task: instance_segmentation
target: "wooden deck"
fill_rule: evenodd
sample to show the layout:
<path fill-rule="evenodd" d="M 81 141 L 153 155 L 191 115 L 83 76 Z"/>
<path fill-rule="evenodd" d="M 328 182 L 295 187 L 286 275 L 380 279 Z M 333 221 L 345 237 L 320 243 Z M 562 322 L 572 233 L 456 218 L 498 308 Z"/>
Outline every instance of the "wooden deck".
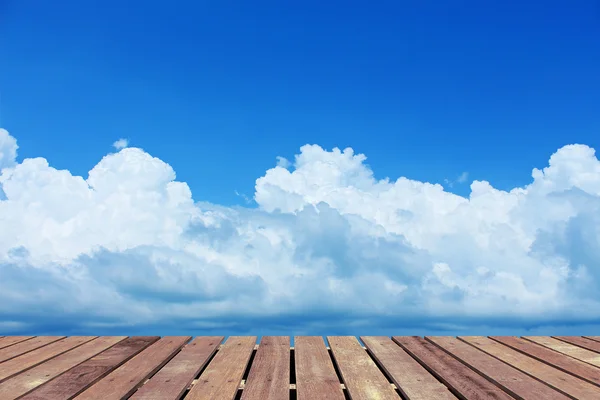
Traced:
<path fill-rule="evenodd" d="M 178 399 L 261 400 L 273 399 L 328 400 L 457 399 L 600 399 L 600 337 L 405 337 L 363 337 L 343 336 L 327 337 L 328 344 L 321 337 L 294 337 L 294 347 L 290 346 L 290 337 L 266 336 L 256 345 L 256 337 L 231 336 L 225 342 L 223 337 L 172 337 L 77 336 L 69 337 L 47 336 L 0 336 L 0 399 L 54 400 L 73 399 L 97 399 L 174 400 Z"/>

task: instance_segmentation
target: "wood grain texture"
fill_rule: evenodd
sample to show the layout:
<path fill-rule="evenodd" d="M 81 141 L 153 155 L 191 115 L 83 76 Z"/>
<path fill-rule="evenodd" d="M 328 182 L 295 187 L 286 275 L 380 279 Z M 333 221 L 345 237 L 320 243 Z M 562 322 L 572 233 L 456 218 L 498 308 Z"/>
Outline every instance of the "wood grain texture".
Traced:
<path fill-rule="evenodd" d="M 297 400 L 344 400 L 345 397 L 328 351 L 325 345 L 323 338 L 319 336 L 298 336 L 294 338 L 295 365 Z"/>
<path fill-rule="evenodd" d="M 148 337 L 137 337 L 125 338 L 114 345 L 62 374 L 56 378 L 25 395 L 21 400 L 64 400 L 71 399 L 102 378 L 126 361 L 159 339 L 158 335 Z M 97 345 L 97 349 L 84 349 L 93 352 L 105 347 L 98 342 L 104 337 L 80 347 L 77 355 L 71 355 L 71 362 L 75 362 L 75 356 L 83 358 L 82 349 L 91 344 Z M 31 372 L 35 369 L 46 366 L 43 364 L 27 372 Z M 66 353 L 61 358 L 70 354 Z"/>
<path fill-rule="evenodd" d="M 30 368 L 79 346 L 96 338 L 95 336 L 72 336 L 49 344 L 40 348 L 11 359 L 0 364 L 0 383 L 11 377 Z"/>
<path fill-rule="evenodd" d="M 249 360 L 251 356 L 256 343 L 256 336 L 249 337 L 237 336 L 231 336 L 209 364 L 185 398 L 187 400 L 233 400 L 236 395 Z"/>
<path fill-rule="evenodd" d="M 65 336 L 38 336 L 25 341 L 20 342 L 4 348 L 0 349 L 0 363 L 8 360 L 15 357 L 36 349 L 44 346 L 51 343 L 65 338 Z"/>
<path fill-rule="evenodd" d="M 600 342 L 600 336 L 583 336 L 583 337 L 596 341 Z"/>
<path fill-rule="evenodd" d="M 600 370 L 597 368 L 584 362 L 554 351 L 532 342 L 525 340 L 521 338 L 504 336 L 495 336 L 490 338 L 538 360 L 550 365 L 556 368 L 585 380 L 600 387 Z"/>
<path fill-rule="evenodd" d="M 33 338 L 35 336 L 7 336 L 0 338 L 0 349 L 7 347 L 20 342 L 28 340 Z"/>
<path fill-rule="evenodd" d="M 104 336 L 86 343 L 60 355 L 22 373 L 0 384 L 0 398 L 4 400 L 12 400 L 24 395 L 88 359 L 114 345 L 126 337 L 114 337 Z M 64 400 L 64 396 L 58 398 Z"/>
<path fill-rule="evenodd" d="M 600 355 L 597 353 L 550 337 L 540 336 L 525 336 L 524 339 L 543 346 L 555 351 L 580 360 L 600 368 Z"/>
<path fill-rule="evenodd" d="M 352 336 L 327 336 L 332 353 L 341 375 L 343 381 L 350 396 L 354 400 L 367 400 L 371 399 L 390 400 L 398 400 L 399 397 L 386 378 L 381 372 L 377 366 L 362 347 L 356 338 Z"/>
<path fill-rule="evenodd" d="M 134 393 L 130 400 L 175 400 L 180 399 L 193 380 L 206 365 L 217 350 L 224 338 L 223 336 L 216 337 L 197 337 L 190 343 L 183 347 L 181 351 L 145 384 Z"/>
<path fill-rule="evenodd" d="M 120 400 L 129 397 L 148 377 L 156 372 L 172 358 L 191 338 L 190 336 L 169 336 L 163 338 L 156 342 L 115 370 L 110 373 L 103 379 L 84 391 L 74 398 L 81 400 Z"/>
<path fill-rule="evenodd" d="M 471 336 L 458 338 L 505 362 L 525 373 L 544 382 L 548 385 L 564 393 L 577 399 L 593 399 L 600 398 L 600 388 L 541 362 L 516 351 L 493 340 L 485 337 Z"/>
<path fill-rule="evenodd" d="M 260 343 L 242 393 L 241 400 L 288 400 L 290 396 L 290 338 L 287 336 L 263 336 Z"/>
<path fill-rule="evenodd" d="M 405 351 L 388 337 L 382 336 L 366 336 L 361 339 L 369 351 L 391 378 L 394 383 L 401 393 L 409 400 L 425 400 L 436 399 L 443 400 L 456 398 L 450 391 Z"/>
<path fill-rule="evenodd" d="M 600 353 L 600 342 L 595 341 L 587 338 L 575 336 L 553 336 L 553 338 L 557 339 L 562 341 L 582 348 L 598 353 Z"/>
<path fill-rule="evenodd" d="M 498 387 L 435 345 L 419 337 L 414 337 L 394 336 L 393 340 L 415 358 L 448 387 L 461 399 L 474 400 L 502 399 L 505 400 L 514 398 Z"/>
<path fill-rule="evenodd" d="M 537 400 L 541 399 L 556 400 L 569 400 L 567 396 L 538 381 L 526 374 L 462 341 L 452 337 L 426 337 L 426 339 L 437 345 L 502 389 L 514 397 L 526 400 Z"/>

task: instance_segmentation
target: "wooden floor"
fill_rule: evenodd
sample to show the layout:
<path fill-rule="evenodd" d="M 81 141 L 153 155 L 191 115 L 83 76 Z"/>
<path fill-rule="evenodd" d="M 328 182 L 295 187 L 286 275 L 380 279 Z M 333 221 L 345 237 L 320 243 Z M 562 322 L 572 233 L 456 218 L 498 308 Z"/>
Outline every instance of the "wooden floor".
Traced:
<path fill-rule="evenodd" d="M 327 337 L 327 345 L 322 337 L 295 336 L 293 348 L 288 337 L 263 337 L 258 345 L 255 337 L 195 337 L 170 337 L 7 336 L 0 338 L 0 399 L 56 400 L 69 399 L 195 399 L 251 400 L 284 399 L 316 400 L 321 399 L 428 399 L 600 399 L 600 336 L 578 337 L 405 337 L 362 337 L 342 336 Z"/>

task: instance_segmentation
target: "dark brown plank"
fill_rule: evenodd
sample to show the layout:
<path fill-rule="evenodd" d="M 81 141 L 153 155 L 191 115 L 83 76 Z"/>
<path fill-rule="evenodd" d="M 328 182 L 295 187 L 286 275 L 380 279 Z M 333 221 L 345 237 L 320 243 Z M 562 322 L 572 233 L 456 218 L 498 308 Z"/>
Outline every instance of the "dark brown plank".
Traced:
<path fill-rule="evenodd" d="M 129 397 L 149 376 L 154 374 L 172 358 L 191 338 L 190 336 L 171 336 L 163 338 L 156 342 L 96 383 L 74 398 L 81 400 L 120 400 Z"/>
<path fill-rule="evenodd" d="M 0 349 L 10 346 L 14 344 L 34 338 L 34 336 L 6 336 L 1 338 L 0 339 Z"/>
<path fill-rule="evenodd" d="M 522 338 L 560 353 L 564 354 L 600 368 L 600 355 L 597 353 L 547 336 L 526 336 Z"/>
<path fill-rule="evenodd" d="M 436 399 L 443 400 L 456 398 L 450 391 L 405 351 L 388 337 L 382 336 L 367 336 L 361 338 L 368 350 L 390 377 L 400 392 L 409 400 L 423 400 Z"/>
<path fill-rule="evenodd" d="M 392 400 L 398 400 L 399 397 L 386 378 L 381 372 L 377 366 L 362 347 L 356 338 L 352 336 L 328 336 L 327 338 L 335 361 L 338 367 L 343 381 L 350 396 L 354 400 L 367 400 L 371 399 Z"/>
<path fill-rule="evenodd" d="M 0 364 L 0 383 L 15 375 L 63 353 L 79 346 L 96 338 L 95 336 L 72 336 L 49 344 L 40 348 L 11 359 Z"/>
<path fill-rule="evenodd" d="M 256 344 L 256 336 L 247 337 L 241 336 L 231 336 L 217 353 L 211 362 L 185 397 L 186 400 L 233 400 L 236 395 L 249 360 Z"/>
<path fill-rule="evenodd" d="M 297 400 L 344 400 L 344 395 L 330 356 L 322 337 L 316 336 L 296 336 L 294 340 L 296 385 L 297 395 Z"/>
<path fill-rule="evenodd" d="M 268 400 L 289 399 L 290 395 L 290 338 L 286 336 L 263 336 L 261 340 L 260 344 L 252 364 L 242 395 L 241 400 Z"/>
<path fill-rule="evenodd" d="M 563 371 L 571 374 L 596 385 L 600 387 L 600 370 L 597 368 L 582 361 L 572 358 L 539 345 L 520 338 L 515 337 L 496 336 L 490 338 L 529 356 L 552 366 Z"/>
<path fill-rule="evenodd" d="M 514 397 L 526 400 L 552 399 L 553 400 L 568 400 L 568 397 L 518 370 L 464 342 L 452 337 L 426 337 L 426 339 L 437 345 L 452 355 L 457 359 Z"/>
<path fill-rule="evenodd" d="M 491 339 L 485 337 L 471 336 L 458 338 L 505 362 L 525 373 L 544 382 L 551 387 L 575 398 L 582 399 L 593 399 L 600 398 L 600 388 L 541 362 L 523 354 Z"/>
<path fill-rule="evenodd" d="M 393 340 L 422 364 L 431 373 L 455 393 L 459 398 L 469 400 L 506 399 L 514 399 L 512 397 L 480 375 L 451 356 L 437 346 L 419 337 L 394 336 Z"/>
<path fill-rule="evenodd" d="M 557 339 L 588 350 L 598 353 L 600 353 L 600 342 L 589 339 L 583 337 L 573 336 L 552 336 Z"/>
<path fill-rule="evenodd" d="M 43 384 L 67 371 L 71 368 L 77 365 L 126 338 L 122 336 L 120 337 L 100 337 L 75 348 L 11 378 L 0 384 L 0 398 L 4 400 L 12 400 L 28 393 Z M 63 400 L 64 396 L 59 398 Z M 53 398 L 44 398 L 48 400 Z"/>
<path fill-rule="evenodd" d="M 0 349 L 0 362 L 3 362 L 15 357 L 36 349 L 44 346 L 51 343 L 59 340 L 65 338 L 65 336 L 39 336 L 33 338 L 29 340 L 23 341 L 4 348 Z"/>
<path fill-rule="evenodd" d="M 176 400 L 180 398 L 196 376 L 205 366 L 209 360 L 217 350 L 224 337 L 198 337 L 188 344 L 170 361 L 145 384 L 134 393 L 130 400 Z"/>
<path fill-rule="evenodd" d="M 20 399 L 23 400 L 64 400 L 71 399 L 96 382 L 151 344 L 159 340 L 158 336 L 151 337 L 137 337 L 125 338 L 102 352 L 102 348 L 111 345 L 114 341 L 107 341 L 100 345 L 100 341 L 106 337 L 100 338 L 93 342 L 86 344 L 47 363 L 41 365 L 25 373 L 32 375 L 32 380 L 40 380 L 48 377 L 47 369 L 41 368 L 62 357 L 67 358 L 69 362 L 62 365 L 68 370 L 46 384 L 37 388 Z M 76 357 L 80 360 L 87 356 L 83 354 L 84 347 L 95 344 L 96 348 L 85 349 L 88 355 L 101 350 L 100 353 L 72 368 L 67 369 L 78 361 Z M 40 375 L 34 379 L 32 372 L 38 368 Z M 68 354 L 77 351 L 78 354 Z"/>

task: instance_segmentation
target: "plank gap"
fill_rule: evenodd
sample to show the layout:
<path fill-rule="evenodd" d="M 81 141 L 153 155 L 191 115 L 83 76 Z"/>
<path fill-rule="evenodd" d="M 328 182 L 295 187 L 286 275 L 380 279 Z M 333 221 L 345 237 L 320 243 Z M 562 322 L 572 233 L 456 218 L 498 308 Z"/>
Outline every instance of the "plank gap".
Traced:
<path fill-rule="evenodd" d="M 383 376 L 386 378 L 392 387 L 401 399 L 406 400 L 407 400 L 407 397 L 403 395 L 401 391 L 397 388 L 393 381 L 391 377 L 386 371 L 381 364 L 368 348 L 361 346 L 365 350 L 368 355 L 378 368 Z"/>
<path fill-rule="evenodd" d="M 293 384 L 295 387 L 296 382 L 296 378 L 295 361 L 295 352 L 293 348 L 294 347 L 290 348 L 290 384 Z"/>
<path fill-rule="evenodd" d="M 259 346 L 255 346 L 253 350 L 245 370 L 243 375 L 242 377 L 242 381 L 243 383 L 247 379 L 253 362 L 257 352 L 257 347 Z"/>

